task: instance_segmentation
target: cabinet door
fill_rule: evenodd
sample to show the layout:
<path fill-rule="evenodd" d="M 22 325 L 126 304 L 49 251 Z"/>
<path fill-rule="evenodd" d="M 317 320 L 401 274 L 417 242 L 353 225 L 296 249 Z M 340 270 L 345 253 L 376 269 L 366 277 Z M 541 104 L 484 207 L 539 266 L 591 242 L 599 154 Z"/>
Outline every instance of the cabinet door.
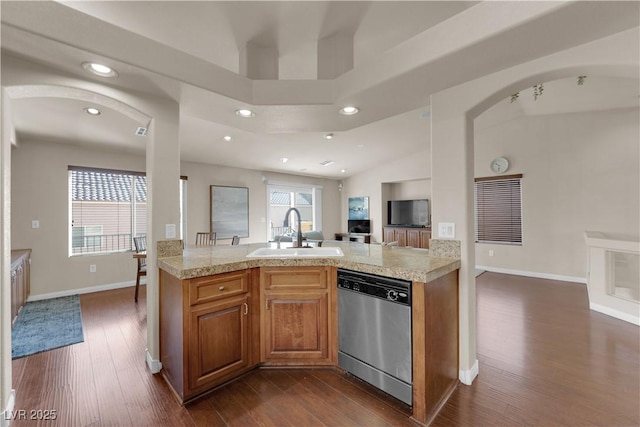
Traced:
<path fill-rule="evenodd" d="M 407 240 L 406 245 L 415 248 L 421 248 L 420 230 L 418 229 L 410 229 L 406 231 L 407 236 Z"/>
<path fill-rule="evenodd" d="M 421 230 L 420 233 L 420 247 L 423 248 L 428 249 L 429 247 L 429 241 L 431 238 L 431 231 L 429 230 Z"/>
<path fill-rule="evenodd" d="M 209 386 L 213 384 L 232 377 L 239 371 L 248 366 L 249 350 L 248 346 L 249 320 L 249 295 L 243 295 L 192 308 L 189 319 L 188 370 L 190 392 L 198 392 L 198 388 Z M 192 394 L 186 391 L 185 395 Z"/>
<path fill-rule="evenodd" d="M 18 290 L 17 292 L 18 284 L 17 269 L 11 270 L 11 321 L 13 325 L 17 316 L 18 306 L 19 306 L 18 301 Z"/>
<path fill-rule="evenodd" d="M 385 227 L 383 231 L 384 232 L 383 241 L 387 243 L 394 241 L 395 241 L 395 233 L 394 228 L 386 227 Z"/>
<path fill-rule="evenodd" d="M 396 228 L 394 231 L 394 235 L 395 239 L 394 240 L 398 242 L 398 246 L 406 246 L 407 244 L 407 230 L 402 228 Z"/>
<path fill-rule="evenodd" d="M 265 291 L 265 314 L 263 327 L 265 360 L 280 359 L 309 359 L 328 360 L 329 356 L 328 347 L 328 333 L 329 329 L 328 316 L 328 292 L 314 291 L 287 293 Z"/>

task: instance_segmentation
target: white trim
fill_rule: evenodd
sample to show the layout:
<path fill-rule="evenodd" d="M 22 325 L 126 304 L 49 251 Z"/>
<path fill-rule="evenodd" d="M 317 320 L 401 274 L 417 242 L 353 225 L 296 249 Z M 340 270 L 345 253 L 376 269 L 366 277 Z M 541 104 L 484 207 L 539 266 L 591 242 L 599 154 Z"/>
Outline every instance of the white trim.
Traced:
<path fill-rule="evenodd" d="M 145 350 L 145 355 L 146 363 L 150 370 L 152 374 L 155 374 L 160 372 L 162 368 L 162 366 L 161 361 L 157 359 L 153 359 L 153 358 L 148 349 L 147 347 Z"/>
<path fill-rule="evenodd" d="M 590 309 L 615 318 L 640 326 L 640 316 L 634 316 L 629 314 L 609 307 L 593 303 L 589 304 Z"/>
<path fill-rule="evenodd" d="M 13 413 L 15 404 L 15 393 L 16 395 L 15 389 L 11 389 L 7 403 L 7 407 L 3 410 L 1 419 L 0 420 L 0 425 L 3 427 L 8 427 L 13 419 L 15 414 Z"/>
<path fill-rule="evenodd" d="M 467 385 L 471 385 L 474 379 L 478 376 L 479 372 L 479 363 L 477 359 L 476 359 L 472 367 L 468 370 L 464 370 L 460 369 L 459 372 L 459 379 L 463 384 Z"/>
<path fill-rule="evenodd" d="M 584 277 L 580 277 L 559 275 L 546 273 L 526 271 L 485 266 L 476 265 L 476 269 L 480 269 L 492 272 L 516 275 L 529 277 L 546 279 L 555 280 L 585 284 L 587 284 L 587 279 Z"/>
<path fill-rule="evenodd" d="M 61 291 L 44 294 L 34 295 L 29 296 L 27 301 L 34 301 L 54 298 L 58 297 L 67 296 L 78 294 L 83 294 L 123 288 L 135 286 L 135 281 L 126 281 L 128 282 L 123 282 L 87 287 L 78 289 L 74 289 Z M 141 286 L 145 286 L 145 283 L 141 282 Z"/>
<path fill-rule="evenodd" d="M 313 184 L 309 184 L 297 182 L 276 181 L 264 180 L 265 184 L 269 186 L 272 186 L 280 188 L 284 187 L 285 188 L 293 188 L 297 189 L 302 188 L 317 188 L 321 189 L 324 187 L 321 185 Z"/>

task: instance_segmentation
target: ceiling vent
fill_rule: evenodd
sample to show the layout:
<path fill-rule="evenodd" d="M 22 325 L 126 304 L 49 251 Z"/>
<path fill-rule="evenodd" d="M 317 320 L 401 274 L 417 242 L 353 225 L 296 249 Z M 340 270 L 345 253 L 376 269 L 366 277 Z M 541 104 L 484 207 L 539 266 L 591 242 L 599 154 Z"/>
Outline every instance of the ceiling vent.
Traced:
<path fill-rule="evenodd" d="M 334 161 L 330 160 L 326 160 L 320 163 L 323 166 L 328 166 L 335 163 Z"/>
<path fill-rule="evenodd" d="M 138 136 L 146 136 L 147 134 L 147 128 L 143 127 L 138 127 L 135 132 L 135 135 Z"/>

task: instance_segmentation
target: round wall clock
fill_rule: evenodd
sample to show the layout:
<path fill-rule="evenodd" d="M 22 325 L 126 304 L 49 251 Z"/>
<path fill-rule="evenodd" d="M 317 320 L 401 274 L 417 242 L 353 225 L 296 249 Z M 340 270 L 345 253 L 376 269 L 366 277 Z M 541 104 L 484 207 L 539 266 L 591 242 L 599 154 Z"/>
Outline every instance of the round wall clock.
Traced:
<path fill-rule="evenodd" d="M 509 164 L 508 160 L 504 157 L 498 157 L 491 161 L 490 166 L 491 170 L 496 173 L 500 174 L 505 172 L 508 168 Z"/>

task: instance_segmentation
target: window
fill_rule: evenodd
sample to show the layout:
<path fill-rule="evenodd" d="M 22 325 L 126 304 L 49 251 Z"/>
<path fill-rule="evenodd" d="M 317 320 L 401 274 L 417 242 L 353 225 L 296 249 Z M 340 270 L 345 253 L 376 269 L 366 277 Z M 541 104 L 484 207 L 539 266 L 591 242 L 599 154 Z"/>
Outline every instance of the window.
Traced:
<path fill-rule="evenodd" d="M 480 243 L 496 243 L 522 245 L 521 185 L 522 174 L 501 177 L 479 178 L 475 179 L 475 242 Z"/>
<path fill-rule="evenodd" d="M 147 214 L 147 183 L 144 173 L 78 167 L 69 166 L 70 227 L 69 232 L 69 256 L 77 255 L 120 252 L 132 250 L 132 237 L 146 235 Z"/>
<path fill-rule="evenodd" d="M 286 222 L 285 215 L 288 209 L 292 207 L 297 208 L 301 215 L 301 227 L 303 233 L 313 230 L 322 230 L 321 214 L 321 187 L 286 184 L 279 185 L 271 184 L 267 186 L 268 192 L 268 208 L 269 222 L 268 239 L 272 240 L 277 236 L 289 234 L 297 232 L 297 217 L 292 212 Z"/>

